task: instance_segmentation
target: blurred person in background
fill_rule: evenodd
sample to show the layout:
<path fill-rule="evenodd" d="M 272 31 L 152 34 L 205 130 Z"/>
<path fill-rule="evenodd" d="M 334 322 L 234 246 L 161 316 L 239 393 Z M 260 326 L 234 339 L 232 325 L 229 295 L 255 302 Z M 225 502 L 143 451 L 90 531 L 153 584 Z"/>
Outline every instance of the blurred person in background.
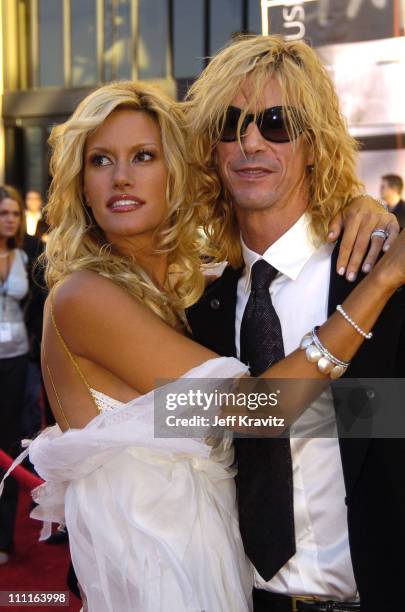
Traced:
<path fill-rule="evenodd" d="M 45 241 L 45 236 L 48 229 L 47 223 L 43 217 L 42 208 L 43 210 L 43 200 L 41 194 L 35 190 L 29 190 L 26 195 L 25 203 L 26 209 L 25 213 L 26 219 L 27 234 L 31 236 L 35 236 Z"/>
<path fill-rule="evenodd" d="M 44 248 L 44 243 L 38 236 L 30 235 L 26 232 L 23 241 L 22 248 L 27 257 L 27 269 L 29 285 L 29 291 L 24 301 L 23 306 L 29 341 L 29 357 L 22 418 L 22 428 L 21 433 L 23 437 L 31 437 L 41 428 L 41 402 L 42 398 L 46 399 L 43 386 L 40 367 L 40 346 L 42 334 L 43 310 L 46 297 L 45 282 L 43 275 L 43 268 L 36 263 Z M 23 198 L 16 188 L 5 184 L 5 189 L 10 195 L 15 200 L 24 208 Z"/>
<path fill-rule="evenodd" d="M 28 256 L 22 249 L 25 231 L 25 219 L 23 203 L 17 191 L 11 188 L 0 187 L 0 379 L 1 399 L 0 422 L 0 449 L 13 456 L 18 452 L 21 435 L 21 418 L 24 400 L 24 392 L 27 375 L 29 344 L 27 329 L 25 324 L 22 302 L 29 294 L 29 280 L 27 272 Z M 0 501 L 0 564 L 6 563 L 12 550 L 18 493 L 18 486 L 15 480 L 11 478 L 6 481 L 3 495 Z"/>
<path fill-rule="evenodd" d="M 399 175 L 391 174 L 387 174 L 382 177 L 380 191 L 381 198 L 385 201 L 392 213 L 397 217 L 400 227 L 405 227 L 405 202 L 402 198 L 403 186 L 403 180 Z"/>

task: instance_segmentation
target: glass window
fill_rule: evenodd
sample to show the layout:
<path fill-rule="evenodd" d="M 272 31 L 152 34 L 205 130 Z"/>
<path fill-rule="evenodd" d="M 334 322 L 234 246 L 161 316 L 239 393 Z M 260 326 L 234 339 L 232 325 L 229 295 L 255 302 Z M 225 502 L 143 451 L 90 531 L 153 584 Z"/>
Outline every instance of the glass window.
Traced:
<path fill-rule="evenodd" d="M 114 19 L 113 0 L 104 0 L 104 71 L 103 80 L 107 82 L 113 80 L 113 62 L 112 62 L 114 47 L 113 27 Z"/>
<path fill-rule="evenodd" d="M 139 13 L 138 60 L 138 75 L 140 79 L 153 79 L 166 78 L 167 57 L 168 45 L 168 5 L 167 0 L 139 0 Z"/>
<path fill-rule="evenodd" d="M 44 152 L 43 131 L 42 127 L 37 126 L 25 127 L 25 149 L 24 153 L 25 165 L 25 182 L 27 190 L 33 189 L 42 192 L 43 188 L 43 168 Z"/>
<path fill-rule="evenodd" d="M 96 0 L 71 0 L 71 13 L 72 67 L 72 84 L 76 86 L 91 85 L 98 81 L 97 56 L 96 23 Z"/>
<path fill-rule="evenodd" d="M 193 77 L 199 74 L 203 67 L 204 47 L 204 0 L 195 0 L 191 2 L 188 0 L 174 0 L 173 39 L 174 77 L 179 78 Z"/>
<path fill-rule="evenodd" d="M 261 2 L 258 0 L 248 0 L 248 21 L 247 28 L 250 33 L 261 34 L 262 30 L 261 15 Z"/>
<path fill-rule="evenodd" d="M 132 75 L 132 65 L 133 61 L 131 19 L 131 0 L 104 0 L 104 80 L 107 81 L 114 79 L 130 79 Z"/>
<path fill-rule="evenodd" d="M 27 0 L 19 0 L 18 5 L 17 21 L 18 35 L 18 46 L 19 68 L 19 88 L 26 89 L 31 85 L 31 66 L 30 62 L 31 54 L 31 43 L 30 20 L 31 17 L 30 4 Z"/>
<path fill-rule="evenodd" d="M 63 11 L 62 0 L 39 0 L 38 4 L 39 20 L 39 86 L 63 86 L 64 82 L 63 41 Z"/>
<path fill-rule="evenodd" d="M 25 186 L 24 181 L 24 150 L 23 137 L 24 133 L 21 127 L 14 126 L 12 127 L 5 127 L 4 134 L 5 156 L 4 164 L 5 176 L 5 180 L 6 184 L 14 185 L 21 190 L 24 190 Z"/>
<path fill-rule="evenodd" d="M 132 75 L 133 52 L 132 47 L 131 16 L 131 0 L 116 0 L 115 29 L 115 40 L 117 51 L 117 58 L 116 63 L 117 69 L 116 74 L 116 78 L 123 79 L 130 79 Z"/>
<path fill-rule="evenodd" d="M 233 33 L 239 32 L 243 29 L 242 20 L 242 0 L 215 0 L 210 2 L 210 55 L 213 55 L 231 39 Z"/>

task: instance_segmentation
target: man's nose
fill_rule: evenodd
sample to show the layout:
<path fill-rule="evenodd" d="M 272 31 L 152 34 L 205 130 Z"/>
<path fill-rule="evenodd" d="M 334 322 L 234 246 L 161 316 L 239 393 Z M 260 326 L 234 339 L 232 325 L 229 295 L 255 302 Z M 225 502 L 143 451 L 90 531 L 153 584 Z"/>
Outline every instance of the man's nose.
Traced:
<path fill-rule="evenodd" d="M 243 149 L 246 154 L 253 154 L 257 152 L 263 151 L 266 147 L 267 142 L 263 137 L 258 127 L 254 121 L 251 121 L 248 125 L 243 136 L 241 140 Z"/>

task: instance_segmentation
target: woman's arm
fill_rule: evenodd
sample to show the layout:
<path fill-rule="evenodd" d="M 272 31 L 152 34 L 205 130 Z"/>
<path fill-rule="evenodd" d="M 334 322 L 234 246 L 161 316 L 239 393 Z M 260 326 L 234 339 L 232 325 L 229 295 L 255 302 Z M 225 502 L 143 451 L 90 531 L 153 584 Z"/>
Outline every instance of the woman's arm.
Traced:
<path fill-rule="evenodd" d="M 55 318 L 67 345 L 76 356 L 97 364 L 131 387 L 143 393 L 152 390 L 158 378 L 178 378 L 192 368 L 217 355 L 177 332 L 167 325 L 145 306 L 110 281 L 92 272 L 78 272 L 68 278 L 55 294 Z M 390 297 L 405 280 L 405 232 L 397 243 L 376 267 L 374 271 L 358 285 L 344 303 L 344 308 L 363 330 L 370 330 Z M 332 354 L 344 361 L 351 361 L 364 339 L 336 312 L 319 330 L 319 338 Z M 265 372 L 264 378 L 299 378 L 321 380 L 327 378 L 319 372 L 315 364 L 308 362 L 303 351 L 297 350 Z M 77 408 L 72 404 L 67 407 L 67 420 Z"/>
<path fill-rule="evenodd" d="M 347 280 L 354 280 L 360 268 L 367 273 L 374 265 L 382 249 L 388 250 L 397 238 L 399 231 L 399 225 L 395 216 L 391 213 L 385 211 L 383 206 L 372 197 L 366 195 L 355 197 L 344 210 L 336 215 L 329 225 L 329 241 L 333 243 L 342 233 L 342 239 L 339 248 L 339 255 L 337 261 L 336 272 L 346 275 Z M 377 237 L 370 240 L 372 232 L 376 229 L 386 230 L 388 237 L 386 241 Z"/>

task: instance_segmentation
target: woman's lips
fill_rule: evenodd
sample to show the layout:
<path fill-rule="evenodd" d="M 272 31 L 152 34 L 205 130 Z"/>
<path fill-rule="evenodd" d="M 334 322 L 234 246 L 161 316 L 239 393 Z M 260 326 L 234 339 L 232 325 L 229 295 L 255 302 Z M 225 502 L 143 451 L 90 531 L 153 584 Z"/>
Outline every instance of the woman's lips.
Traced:
<path fill-rule="evenodd" d="M 146 202 L 142 199 L 127 195 L 128 194 L 121 194 L 110 198 L 107 203 L 108 208 L 113 212 L 129 212 L 137 209 L 143 206 Z"/>
<path fill-rule="evenodd" d="M 122 200 L 113 203 L 109 207 L 112 212 L 127 212 L 135 210 L 143 206 L 145 202 L 141 203 L 133 200 Z"/>

